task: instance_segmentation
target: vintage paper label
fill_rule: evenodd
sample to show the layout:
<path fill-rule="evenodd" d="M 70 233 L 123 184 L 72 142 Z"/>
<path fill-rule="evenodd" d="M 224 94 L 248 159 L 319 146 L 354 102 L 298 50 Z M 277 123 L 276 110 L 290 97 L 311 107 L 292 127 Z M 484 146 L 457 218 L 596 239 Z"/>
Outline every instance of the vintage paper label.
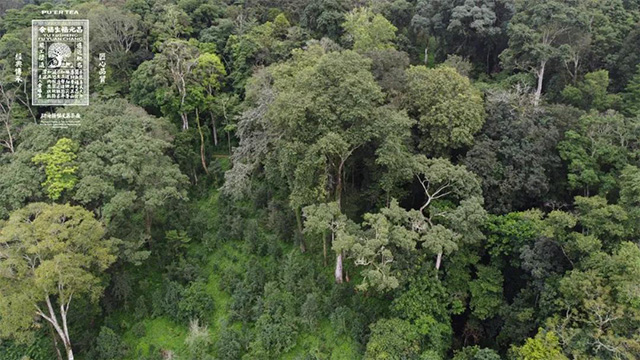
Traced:
<path fill-rule="evenodd" d="M 89 105 L 89 20 L 32 20 L 32 104 L 53 106 L 58 105 Z"/>

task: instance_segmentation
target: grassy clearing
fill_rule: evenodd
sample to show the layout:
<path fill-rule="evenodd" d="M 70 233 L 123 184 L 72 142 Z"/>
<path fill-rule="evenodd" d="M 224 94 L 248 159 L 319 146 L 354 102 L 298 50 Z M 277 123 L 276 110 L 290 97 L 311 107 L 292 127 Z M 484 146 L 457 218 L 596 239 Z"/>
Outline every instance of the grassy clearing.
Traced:
<path fill-rule="evenodd" d="M 229 319 L 232 295 L 220 289 L 224 273 L 229 272 L 244 273 L 249 261 L 258 261 L 266 268 L 276 266 L 270 256 L 256 259 L 245 254 L 243 241 L 235 240 L 220 244 L 214 251 L 207 255 L 204 267 L 207 293 L 214 299 L 214 310 L 208 319 L 210 332 L 214 345 L 220 335 L 221 326 Z M 147 355 L 153 347 L 154 351 L 171 350 L 179 357 L 187 356 L 184 341 L 188 334 L 188 327 L 174 322 L 166 317 L 146 318 L 141 321 L 146 333 L 142 337 L 136 336 L 131 325 L 135 323 L 132 313 L 124 312 L 116 315 L 118 322 L 127 324 L 123 339 L 131 350 L 129 360 L 136 360 L 136 354 L 140 353 Z M 296 346 L 287 353 L 280 356 L 281 360 L 304 358 L 307 354 L 313 354 L 319 359 L 355 359 L 359 358 L 356 342 L 350 337 L 336 334 L 329 321 L 325 319 L 310 331 L 304 330 L 298 336 Z M 215 219 L 218 214 L 218 191 L 212 190 L 208 196 L 198 201 L 196 207 L 200 211 L 206 214 L 207 218 Z M 161 286 L 161 272 L 145 269 L 156 275 L 151 276 L 151 289 Z M 202 243 L 191 243 L 187 253 L 207 251 Z M 285 254 L 297 247 L 291 244 L 282 244 L 281 253 Z M 239 321 L 228 325 L 238 329 L 243 326 Z M 329 273 L 326 281 L 330 281 Z"/>
<path fill-rule="evenodd" d="M 299 335 L 296 346 L 287 353 L 280 357 L 283 360 L 294 360 L 303 357 L 307 354 L 314 354 L 318 359 L 345 360 L 357 359 L 360 357 L 358 353 L 356 345 L 352 339 L 346 336 L 337 336 L 329 321 L 325 320 L 315 327 L 315 331 L 309 332 L 303 332 Z"/>
<path fill-rule="evenodd" d="M 185 353 L 185 348 L 184 341 L 188 331 L 186 327 L 175 323 L 165 317 L 158 317 L 151 319 L 145 319 L 141 321 L 145 328 L 145 335 L 142 337 L 137 337 L 130 328 L 124 335 L 123 339 L 131 350 L 129 359 L 136 360 L 136 355 L 141 351 L 143 355 L 148 355 L 151 347 L 155 348 L 157 351 L 162 350 L 172 350 L 176 355 L 180 356 Z"/>

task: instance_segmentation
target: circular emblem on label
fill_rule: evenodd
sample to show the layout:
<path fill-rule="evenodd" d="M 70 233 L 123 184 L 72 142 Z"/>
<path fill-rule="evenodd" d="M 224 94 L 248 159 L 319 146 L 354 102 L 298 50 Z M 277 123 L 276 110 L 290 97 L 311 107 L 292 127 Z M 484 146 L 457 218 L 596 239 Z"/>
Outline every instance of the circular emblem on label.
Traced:
<path fill-rule="evenodd" d="M 64 43 L 58 43 L 58 42 L 50 45 L 48 49 L 49 67 L 52 68 L 60 68 L 63 64 L 64 60 L 71 55 L 72 51 L 68 45 Z"/>

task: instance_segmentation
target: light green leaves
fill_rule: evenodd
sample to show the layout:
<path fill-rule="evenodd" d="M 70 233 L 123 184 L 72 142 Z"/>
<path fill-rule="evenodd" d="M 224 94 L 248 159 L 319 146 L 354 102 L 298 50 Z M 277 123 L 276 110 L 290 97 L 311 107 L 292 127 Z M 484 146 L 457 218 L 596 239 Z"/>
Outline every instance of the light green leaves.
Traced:
<path fill-rule="evenodd" d="M 69 190 L 73 188 L 77 181 L 75 160 L 77 156 L 78 146 L 75 142 L 67 138 L 62 138 L 45 153 L 38 154 L 33 157 L 32 161 L 37 164 L 42 164 L 45 166 L 46 180 L 42 185 L 46 190 L 50 199 L 57 200 L 61 195 L 64 190 Z"/>
<path fill-rule="evenodd" d="M 357 8 L 346 15 L 345 21 L 342 25 L 345 31 L 347 40 L 353 43 L 353 50 L 360 52 L 365 52 L 373 50 L 379 50 L 392 48 L 397 28 L 380 14 L 374 14 L 369 8 Z"/>
<path fill-rule="evenodd" d="M 37 203 L 33 203 L 13 213 L 0 231 L 0 291 L 2 295 L 0 303 L 0 336 L 19 335 L 34 326 L 34 316 L 36 312 L 36 305 L 41 307 L 47 296 L 63 304 L 67 304 L 73 296 L 86 296 L 95 303 L 101 295 L 103 288 L 100 276 L 116 259 L 116 246 L 121 242 L 116 239 L 104 239 L 104 226 L 94 218 L 93 214 L 77 206 Z"/>
<path fill-rule="evenodd" d="M 557 334 L 552 331 L 546 331 L 540 328 L 538 333 L 534 338 L 530 338 L 526 340 L 525 344 L 520 347 L 512 347 L 511 351 L 515 359 L 520 360 L 567 360 L 568 358 L 562 354 L 562 349 L 560 346 Z"/>

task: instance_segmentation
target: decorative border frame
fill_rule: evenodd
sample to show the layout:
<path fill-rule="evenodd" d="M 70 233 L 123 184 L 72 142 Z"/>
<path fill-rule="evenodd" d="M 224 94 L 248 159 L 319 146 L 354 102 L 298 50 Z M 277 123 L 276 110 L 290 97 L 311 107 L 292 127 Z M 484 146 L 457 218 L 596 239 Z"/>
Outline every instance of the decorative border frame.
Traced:
<path fill-rule="evenodd" d="M 60 19 L 50 20 L 40 19 L 38 20 L 32 20 L 32 105 L 39 106 L 54 106 L 58 105 L 77 106 L 85 106 L 89 105 L 89 95 L 90 87 L 89 80 L 89 54 L 90 50 L 89 43 L 89 20 L 85 19 Z M 78 99 L 59 99 L 37 100 L 37 81 L 38 69 L 37 50 L 38 26 L 76 26 L 81 24 L 84 28 L 83 35 L 83 61 L 85 66 L 83 70 L 84 85 L 85 86 L 82 98 Z"/>

